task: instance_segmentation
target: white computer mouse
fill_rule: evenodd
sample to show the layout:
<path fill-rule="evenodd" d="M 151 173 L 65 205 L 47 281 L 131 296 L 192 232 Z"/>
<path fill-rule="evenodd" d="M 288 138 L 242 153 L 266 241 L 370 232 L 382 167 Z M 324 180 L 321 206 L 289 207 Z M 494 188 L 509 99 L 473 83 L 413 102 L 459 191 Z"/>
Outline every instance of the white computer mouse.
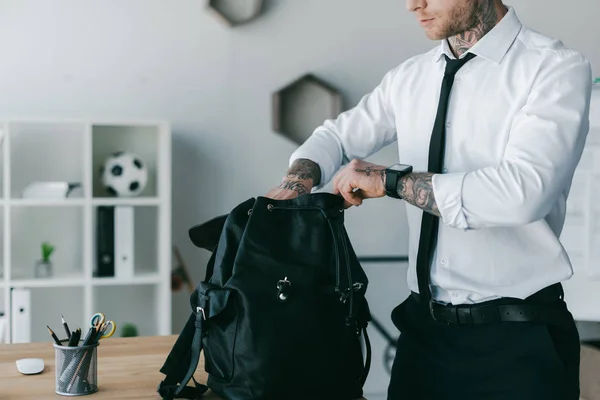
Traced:
<path fill-rule="evenodd" d="M 43 359 L 39 358 L 27 358 L 25 359 L 20 359 L 16 361 L 18 371 L 24 374 L 37 374 L 43 371 L 44 367 L 44 363 Z"/>

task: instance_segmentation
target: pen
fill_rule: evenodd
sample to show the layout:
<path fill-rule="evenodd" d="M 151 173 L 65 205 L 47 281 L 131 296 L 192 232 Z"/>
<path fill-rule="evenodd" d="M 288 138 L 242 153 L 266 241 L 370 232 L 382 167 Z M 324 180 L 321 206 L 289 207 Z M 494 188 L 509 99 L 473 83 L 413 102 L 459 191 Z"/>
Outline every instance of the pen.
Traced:
<path fill-rule="evenodd" d="M 85 346 L 85 345 L 89 345 L 92 340 L 95 336 L 96 330 L 94 327 L 90 327 L 90 328 L 86 336 L 82 345 Z"/>
<path fill-rule="evenodd" d="M 64 327 L 65 331 L 67 335 L 67 338 L 70 339 L 71 335 L 71 333 L 67 323 L 66 322 L 63 315 L 61 315 L 62 323 Z"/>
<path fill-rule="evenodd" d="M 69 340 L 68 345 L 69 347 L 76 346 L 78 345 L 81 334 L 81 330 L 79 327 L 71 336 L 71 337 Z"/>
<path fill-rule="evenodd" d="M 62 344 L 58 338 L 49 326 L 47 326 L 48 331 L 56 343 L 58 345 L 62 345 Z"/>

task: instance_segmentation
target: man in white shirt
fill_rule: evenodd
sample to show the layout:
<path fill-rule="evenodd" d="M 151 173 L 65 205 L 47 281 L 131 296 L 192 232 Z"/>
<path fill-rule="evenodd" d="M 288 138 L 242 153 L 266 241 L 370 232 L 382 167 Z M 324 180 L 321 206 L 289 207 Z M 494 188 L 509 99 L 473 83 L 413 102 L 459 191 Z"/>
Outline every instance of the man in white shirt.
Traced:
<path fill-rule="evenodd" d="M 572 177 L 581 155 L 588 130 L 592 78 L 589 62 L 579 53 L 521 24 L 514 9 L 497 0 L 407 0 L 407 8 L 415 14 L 428 37 L 441 43 L 430 51 L 410 58 L 387 73 L 379 85 L 353 108 L 324 123 L 291 156 L 289 169 L 281 184 L 266 195 L 276 199 L 292 198 L 319 189 L 333 179 L 334 192 L 344 197 L 347 207 L 359 205 L 366 199 L 390 196 L 404 200 L 410 229 L 408 282 L 412 293 L 391 315 L 401 333 L 388 391 L 389 399 L 511 399 L 577 400 L 579 396 L 579 336 L 565 303 L 560 283 L 573 275 L 569 259 L 559 241 Z M 400 164 L 391 167 L 371 164 L 362 160 L 397 140 Z"/>

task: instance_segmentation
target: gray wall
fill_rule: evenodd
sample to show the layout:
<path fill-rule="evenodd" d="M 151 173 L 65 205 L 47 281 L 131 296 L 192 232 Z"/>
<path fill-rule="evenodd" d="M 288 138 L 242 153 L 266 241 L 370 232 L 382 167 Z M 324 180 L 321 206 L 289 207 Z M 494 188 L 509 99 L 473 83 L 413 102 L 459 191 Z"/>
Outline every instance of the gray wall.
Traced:
<path fill-rule="evenodd" d="M 340 89 L 349 107 L 379 82 L 383 74 L 413 54 L 426 51 L 436 44 L 425 38 L 414 17 L 405 10 L 405 2 L 398 0 L 268 0 L 265 16 L 249 25 L 231 30 L 205 11 L 203 0 L 106 0 L 100 1 L 62 0 L 0 0 L 0 116 L 89 116 L 115 118 L 164 118 L 172 121 L 174 132 L 173 157 L 173 238 L 198 281 L 202 276 L 208 253 L 192 248 L 187 237 L 187 227 L 224 212 L 248 197 L 262 194 L 279 182 L 295 145 L 273 133 L 270 127 L 270 94 L 303 73 L 312 72 Z M 512 4 L 523 22 L 540 31 L 562 39 L 568 45 L 585 53 L 592 62 L 595 75 L 600 75 L 600 31 L 597 20 L 600 4 L 597 0 L 513 0 Z M 349 230 L 360 254 L 406 254 L 406 233 L 402 208 L 392 220 L 388 214 L 397 204 L 381 198 L 349 213 Z M 177 333 L 188 313 L 188 293 L 174 295 L 173 328 Z M 387 148 L 372 159 L 384 163 L 395 161 L 394 148 Z M 364 235 L 363 223 L 368 224 L 369 233 Z"/>

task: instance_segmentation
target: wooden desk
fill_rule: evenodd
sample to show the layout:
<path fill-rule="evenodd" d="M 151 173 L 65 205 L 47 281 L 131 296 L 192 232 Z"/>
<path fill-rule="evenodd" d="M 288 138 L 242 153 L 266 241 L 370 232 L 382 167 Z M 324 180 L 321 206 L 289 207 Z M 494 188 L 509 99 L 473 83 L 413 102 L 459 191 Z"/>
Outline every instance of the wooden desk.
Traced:
<path fill-rule="evenodd" d="M 156 391 L 159 383 L 165 377 L 159 371 L 176 339 L 176 335 L 169 336 L 102 339 L 98 350 L 98 392 L 88 396 L 78 396 L 73 398 L 108 399 L 161 399 Z M 69 397 L 55 394 L 54 348 L 51 341 L 46 343 L 8 344 L 0 344 L 0 399 L 28 400 L 57 398 L 64 399 Z M 21 358 L 44 358 L 45 368 L 40 375 L 23 375 L 16 368 L 15 361 Z M 195 378 L 200 382 L 206 382 L 206 375 L 204 371 L 203 360 L 201 357 Z M 206 394 L 206 400 L 220 399 L 215 394 Z"/>
<path fill-rule="evenodd" d="M 161 399 L 156 391 L 159 383 L 164 377 L 159 371 L 176 339 L 176 335 L 166 336 L 126 338 L 111 338 L 102 340 L 98 349 L 98 391 L 90 396 L 75 397 L 103 400 L 129 399 Z M 31 400 L 36 399 L 64 399 L 68 397 L 55 394 L 54 349 L 51 342 L 0 345 L 0 399 Z M 45 368 L 40 375 L 24 375 L 17 371 L 15 361 L 22 358 L 44 358 Z M 195 377 L 201 383 L 206 382 L 207 376 L 204 370 L 204 361 L 201 356 Z M 203 397 L 207 400 L 216 400 L 221 398 L 209 392 Z M 194 385 L 191 380 L 189 385 Z"/>

